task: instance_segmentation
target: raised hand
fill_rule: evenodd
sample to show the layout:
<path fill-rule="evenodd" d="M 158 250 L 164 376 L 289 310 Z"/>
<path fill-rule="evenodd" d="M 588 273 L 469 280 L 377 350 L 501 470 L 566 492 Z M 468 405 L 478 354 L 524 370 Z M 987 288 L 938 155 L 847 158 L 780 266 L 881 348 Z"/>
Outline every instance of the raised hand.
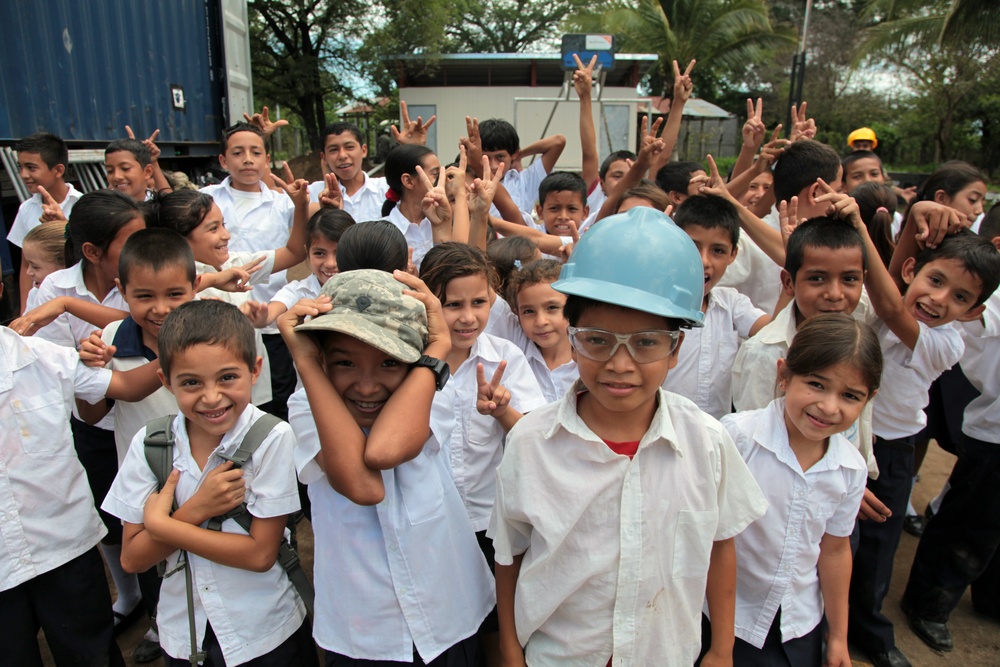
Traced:
<path fill-rule="evenodd" d="M 285 177 L 285 181 L 272 174 L 270 175 L 274 181 L 281 189 L 285 191 L 296 206 L 308 206 L 309 202 L 308 185 L 310 184 L 304 179 L 295 179 L 289 164 L 286 160 L 283 166 L 283 170 Z"/>
<path fill-rule="evenodd" d="M 37 189 L 42 199 L 42 214 L 38 220 L 43 223 L 57 221 L 68 221 L 64 212 L 59 204 L 43 186 L 39 185 Z"/>
<path fill-rule="evenodd" d="M 491 172 L 489 158 L 483 155 L 482 160 L 482 178 L 476 178 L 472 185 L 471 213 L 481 215 L 488 215 L 498 187 L 502 181 L 504 170 L 504 164 L 500 163 L 496 172 Z"/>
<path fill-rule="evenodd" d="M 691 179 L 691 183 L 699 185 L 698 189 L 700 193 L 718 196 L 726 199 L 732 203 L 737 204 L 736 200 L 729 191 L 724 180 L 721 176 L 717 166 L 712 155 L 708 154 L 707 159 L 709 166 L 709 174 L 704 176 L 696 176 Z"/>
<path fill-rule="evenodd" d="M 260 113 L 256 113 L 250 116 L 244 112 L 243 116 L 246 122 L 256 126 L 267 136 L 273 134 L 278 128 L 288 125 L 289 121 L 284 119 L 273 121 L 270 120 L 268 107 L 265 105 Z"/>
<path fill-rule="evenodd" d="M 787 139 L 780 138 L 780 133 L 783 127 L 780 123 L 774 130 L 768 143 L 763 146 L 759 155 L 755 166 L 758 173 L 762 173 L 767 170 L 772 166 L 784 151 L 792 142 Z"/>
<path fill-rule="evenodd" d="M 264 328 L 268 323 L 268 304 L 255 301 L 246 301 L 238 306 L 239 310 L 244 314 L 255 328 Z"/>
<path fill-rule="evenodd" d="M 151 162 L 156 163 L 161 154 L 161 150 L 156 146 L 155 141 L 160 131 L 158 128 L 149 137 L 141 142 L 149 150 Z M 133 131 L 127 124 L 125 127 L 128 138 L 132 139 L 136 138 Z"/>
<path fill-rule="evenodd" d="M 912 223 L 916 225 L 915 239 L 920 247 L 936 248 L 946 236 L 969 226 L 969 222 L 966 216 L 961 215 L 953 208 L 929 201 L 916 202 L 911 208 L 906 223 Z"/>
<path fill-rule="evenodd" d="M 817 182 L 822 194 L 815 198 L 815 203 L 830 203 L 825 212 L 827 216 L 835 217 L 851 223 L 854 228 L 860 232 L 865 225 L 860 215 L 860 210 L 855 200 L 845 193 L 838 193 L 820 177 Z"/>
<path fill-rule="evenodd" d="M 449 166 L 445 171 L 446 178 L 445 185 L 446 193 L 450 202 L 457 201 L 459 197 L 464 197 L 468 201 L 468 189 L 466 185 L 467 159 L 467 150 L 464 145 L 460 145 L 459 164 L 456 166 Z"/>
<path fill-rule="evenodd" d="M 648 116 L 643 115 L 641 122 L 640 132 L 641 140 L 641 146 L 645 146 L 651 144 L 656 141 L 664 122 L 664 118 L 661 116 L 654 120 L 652 127 L 649 127 Z"/>
<path fill-rule="evenodd" d="M 324 174 L 325 188 L 321 193 L 319 197 L 319 202 L 321 207 L 343 209 L 343 193 L 339 185 L 339 181 L 333 172 Z"/>
<path fill-rule="evenodd" d="M 593 73 L 597 60 L 597 54 L 593 55 L 588 65 L 584 66 L 578 55 L 574 52 L 573 57 L 577 66 L 577 70 L 573 73 L 573 80 L 574 88 L 579 98 L 589 97 L 591 93 L 593 80 Z"/>
<path fill-rule="evenodd" d="M 580 237 L 577 227 L 576 222 L 571 220 L 570 223 L 570 229 L 572 242 L 560 246 L 556 251 L 555 256 L 558 261 L 563 264 L 567 263 L 575 246 L 578 242 Z"/>
<path fill-rule="evenodd" d="M 406 102 L 401 100 L 400 104 L 402 123 L 401 121 L 402 130 L 397 129 L 395 125 L 390 126 L 392 138 L 400 144 L 413 144 L 426 145 L 427 136 L 429 127 L 436 121 L 436 115 L 433 116 L 424 124 L 422 117 L 418 116 L 416 121 L 411 121 L 409 116 Z"/>
<path fill-rule="evenodd" d="M 467 136 L 460 138 L 460 145 L 466 149 L 468 164 L 472 165 L 473 169 L 477 172 L 477 176 L 482 176 L 478 168 L 483 156 L 482 149 L 481 137 L 479 133 L 478 118 L 466 116 L 465 118 L 467 131 Z"/>
<path fill-rule="evenodd" d="M 747 98 L 747 120 L 744 124 L 742 130 L 743 142 L 745 146 L 751 146 L 756 150 L 761 144 L 766 134 L 766 127 L 762 120 L 762 98 L 757 98 L 755 107 L 752 99 Z"/>
<path fill-rule="evenodd" d="M 687 66 L 683 73 L 680 72 L 679 66 L 676 60 L 672 61 L 674 77 L 673 94 L 673 101 L 684 103 L 689 99 L 693 91 L 693 82 L 690 74 L 697 61 L 692 59 Z"/>
<path fill-rule="evenodd" d="M 49 324 L 65 312 L 65 308 L 60 301 L 53 299 L 26 312 L 20 317 L 12 321 L 9 325 L 10 329 L 22 336 L 30 336 Z"/>
<path fill-rule="evenodd" d="M 807 118 L 806 110 L 808 103 L 804 100 L 799 108 L 793 103 L 791 111 L 792 121 L 792 127 L 790 135 L 790 141 L 793 142 L 803 139 L 814 139 L 816 132 L 816 125 L 814 119 Z"/>
<path fill-rule="evenodd" d="M 452 211 L 445 188 L 446 169 L 439 170 L 437 185 L 433 184 L 421 165 L 417 165 L 416 169 L 418 177 L 426 190 L 425 194 L 421 202 L 421 210 L 433 226 L 441 228 L 451 224 Z"/>
<path fill-rule="evenodd" d="M 443 316 L 443 310 L 440 300 L 420 278 L 407 272 L 395 270 L 392 276 L 405 286 L 403 293 L 419 300 L 425 307 L 428 324 L 428 351 L 434 346 L 437 358 L 444 359 L 451 350 L 451 337 Z"/>
<path fill-rule="evenodd" d="M 501 361 L 491 380 L 487 382 L 482 362 L 477 364 L 477 382 L 478 386 L 476 406 L 479 414 L 488 415 L 498 418 L 507 410 L 511 397 L 510 392 L 500 384 L 507 365 L 507 361 Z"/>
<path fill-rule="evenodd" d="M 315 299 L 302 299 L 278 317 L 275 323 L 296 364 L 301 363 L 310 359 L 321 364 L 323 359 L 322 352 L 312 337 L 304 333 L 299 333 L 294 330 L 297 325 L 305 321 L 306 317 L 315 317 L 327 312 L 333 308 L 330 297 L 325 295 L 321 295 Z"/>

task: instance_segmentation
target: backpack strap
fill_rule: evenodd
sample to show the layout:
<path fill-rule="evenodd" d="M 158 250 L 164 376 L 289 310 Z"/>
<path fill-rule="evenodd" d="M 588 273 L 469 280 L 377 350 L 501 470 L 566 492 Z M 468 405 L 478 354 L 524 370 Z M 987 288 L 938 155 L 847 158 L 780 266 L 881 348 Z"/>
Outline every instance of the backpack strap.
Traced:
<path fill-rule="evenodd" d="M 277 561 L 285 571 L 304 604 L 309 617 L 313 618 L 314 590 L 305 573 L 296 552 L 283 536 L 279 545 Z M 228 460 L 233 462 L 235 468 L 242 468 L 252 457 L 255 452 L 270 433 L 283 420 L 266 412 L 251 426 L 237 450 Z M 231 518 L 249 534 L 253 519 L 245 502 L 232 510 L 209 520 L 207 529 L 220 531 L 225 520 Z"/>

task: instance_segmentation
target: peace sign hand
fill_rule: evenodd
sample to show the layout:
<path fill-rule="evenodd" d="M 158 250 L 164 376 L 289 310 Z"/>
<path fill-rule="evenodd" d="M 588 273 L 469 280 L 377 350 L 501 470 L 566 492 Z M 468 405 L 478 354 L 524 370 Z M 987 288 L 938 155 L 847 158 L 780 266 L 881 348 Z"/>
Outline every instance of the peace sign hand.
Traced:
<path fill-rule="evenodd" d="M 65 222 L 67 219 L 64 212 L 58 202 L 48 193 L 44 187 L 39 185 L 38 191 L 42 199 L 42 214 L 38 220 L 43 223 L 57 221 Z"/>
<path fill-rule="evenodd" d="M 593 73 L 597 60 L 597 54 L 593 55 L 588 65 L 584 66 L 578 55 L 574 52 L 573 57 L 577 66 L 577 70 L 573 73 L 573 83 L 576 92 L 579 98 L 589 97 L 592 89 L 593 77 Z"/>
<path fill-rule="evenodd" d="M 409 116 L 406 101 L 400 101 L 402 131 L 398 129 L 394 124 L 390 126 L 391 133 L 394 140 L 401 144 L 411 144 L 426 145 L 428 130 L 436 119 L 436 115 L 433 116 L 424 124 L 422 117 L 418 116 L 416 121 L 411 121 Z"/>
<path fill-rule="evenodd" d="M 507 361 L 501 361 L 490 382 L 486 381 L 484 368 L 482 363 L 477 363 L 477 382 L 478 386 L 476 407 L 480 414 L 492 416 L 499 419 L 509 406 L 511 395 L 509 391 L 500 384 L 507 365 Z"/>
<path fill-rule="evenodd" d="M 679 66 L 676 60 L 673 61 L 674 84 L 673 89 L 673 101 L 684 103 L 689 99 L 693 91 L 693 82 L 690 75 L 697 60 L 692 59 L 683 73 L 680 72 Z"/>
<path fill-rule="evenodd" d="M 747 120 L 743 126 L 742 133 L 744 145 L 752 146 L 756 150 L 762 142 L 766 133 L 766 127 L 762 120 L 762 98 L 757 98 L 755 107 L 752 99 L 747 98 Z"/>

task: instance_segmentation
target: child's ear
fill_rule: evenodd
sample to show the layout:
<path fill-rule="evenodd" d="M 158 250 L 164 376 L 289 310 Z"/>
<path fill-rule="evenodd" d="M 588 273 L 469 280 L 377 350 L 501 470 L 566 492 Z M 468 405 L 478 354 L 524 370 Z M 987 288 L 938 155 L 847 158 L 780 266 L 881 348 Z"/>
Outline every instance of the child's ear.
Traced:
<path fill-rule="evenodd" d="M 57 178 L 61 179 L 65 176 L 66 165 L 62 164 L 58 164 L 51 169 Z"/>
<path fill-rule="evenodd" d="M 202 276 L 201 274 L 196 274 L 195 278 L 192 284 L 193 292 L 197 293 L 199 289 L 199 286 L 201 282 Z"/>
<path fill-rule="evenodd" d="M 143 172 L 146 179 L 152 178 L 153 168 L 153 164 L 149 163 L 143 168 Z"/>
<path fill-rule="evenodd" d="M 590 206 L 585 203 L 584 202 L 583 213 L 583 220 L 585 220 L 589 217 L 590 213 Z"/>
<path fill-rule="evenodd" d="M 540 220 L 542 217 L 543 208 L 541 203 L 537 203 L 539 204 L 536 204 L 536 212 L 537 216 L 538 216 Z"/>
<path fill-rule="evenodd" d="M 157 369 L 157 375 L 160 380 L 162 384 L 166 389 L 172 393 L 174 393 L 168 378 L 163 372 L 162 369 Z"/>
<path fill-rule="evenodd" d="M 668 191 L 667 194 L 668 199 L 675 208 L 681 204 L 688 195 L 685 193 L 681 193 L 677 191 Z"/>
<path fill-rule="evenodd" d="M 114 280 L 114 282 L 123 298 L 126 293 L 126 289 L 117 276 Z"/>
<path fill-rule="evenodd" d="M 405 189 L 413 189 L 415 182 L 415 175 L 405 173 L 401 175 L 401 183 Z"/>
<path fill-rule="evenodd" d="M 991 239 L 991 242 L 998 251 L 1000 251 L 1000 236 L 996 236 Z"/>
<path fill-rule="evenodd" d="M 228 172 L 229 171 L 225 154 L 219 154 L 218 158 L 220 165 L 222 169 Z"/>
<path fill-rule="evenodd" d="M 935 191 L 933 201 L 939 204 L 945 205 L 949 205 L 951 201 L 951 197 L 947 195 L 946 191 L 938 189 L 940 190 Z"/>
<path fill-rule="evenodd" d="M 86 242 L 82 244 L 81 251 L 84 258 L 92 264 L 99 262 L 103 254 L 99 248 L 90 242 Z"/>
<path fill-rule="evenodd" d="M 901 276 L 903 280 L 907 285 L 911 284 L 916 274 L 915 268 L 916 260 L 914 257 L 910 257 L 905 260 L 901 270 Z"/>
<path fill-rule="evenodd" d="M 778 358 L 776 366 L 776 377 L 778 387 L 784 394 L 790 374 L 786 362 L 784 358 Z"/>
<path fill-rule="evenodd" d="M 368 154 L 368 148 L 367 144 L 362 144 L 361 149 L 361 154 L 362 158 L 366 157 Z"/>
<path fill-rule="evenodd" d="M 971 308 L 962 315 L 958 317 L 958 321 L 967 322 L 979 320 L 986 309 L 986 305 L 985 303 L 978 306 Z"/>
<path fill-rule="evenodd" d="M 731 254 L 729 258 L 727 266 L 732 264 L 736 259 L 738 255 L 739 250 L 739 246 L 735 245 L 732 249 Z"/>
<path fill-rule="evenodd" d="M 788 270 L 782 269 L 780 273 L 780 277 L 783 289 L 786 295 L 794 298 L 794 280 Z"/>
<path fill-rule="evenodd" d="M 262 368 L 262 361 L 263 361 L 261 356 L 257 356 L 254 365 L 251 369 L 252 376 L 251 381 L 252 385 L 256 383 L 259 378 Z"/>

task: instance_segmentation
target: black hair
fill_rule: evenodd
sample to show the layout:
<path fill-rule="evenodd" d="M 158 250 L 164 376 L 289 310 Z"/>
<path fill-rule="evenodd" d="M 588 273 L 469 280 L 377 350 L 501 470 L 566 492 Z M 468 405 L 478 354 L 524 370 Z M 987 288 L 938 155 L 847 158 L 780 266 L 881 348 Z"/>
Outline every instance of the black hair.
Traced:
<path fill-rule="evenodd" d="M 526 265 L 535 260 L 538 251 L 537 244 L 528 237 L 516 236 L 508 236 L 488 243 L 486 253 L 497 274 L 498 287 L 497 292 L 501 294 L 505 293 L 507 282 L 512 272 L 520 265 Z"/>
<path fill-rule="evenodd" d="M 404 144 L 398 146 L 389 153 L 384 164 L 385 180 L 397 197 L 401 197 L 404 190 L 401 177 L 405 174 L 416 175 L 416 167 L 420 165 L 425 156 L 433 154 L 431 149 L 422 145 Z M 381 214 L 386 217 L 397 204 L 388 197 L 383 204 Z"/>
<path fill-rule="evenodd" d="M 336 122 L 326 126 L 323 131 L 320 144 L 324 152 L 325 150 L 328 137 L 342 134 L 346 132 L 351 133 L 361 146 L 367 145 L 359 127 L 353 123 L 347 122 Z"/>
<path fill-rule="evenodd" d="M 322 208 L 309 219 L 307 226 L 307 248 L 313 244 L 315 238 L 320 236 L 331 242 L 339 243 L 342 235 L 348 228 L 356 224 L 352 216 L 341 209 L 329 208 Z"/>
<path fill-rule="evenodd" d="M 728 232 L 733 251 L 737 249 L 740 233 L 740 217 L 738 211 L 734 205 L 724 198 L 716 195 L 706 195 L 697 197 L 689 197 L 682 202 L 674 212 L 672 217 L 675 224 L 683 230 L 692 225 L 708 229 L 720 228 Z"/>
<path fill-rule="evenodd" d="M 612 164 L 617 161 L 622 161 L 629 160 L 633 161 L 637 160 L 637 156 L 634 152 L 627 150 L 619 150 L 613 152 L 604 159 L 599 168 L 599 177 L 602 182 L 604 180 Z"/>
<path fill-rule="evenodd" d="M 479 130 L 483 151 L 505 151 L 512 156 L 516 155 L 520 149 L 518 133 L 512 124 L 503 119 L 493 118 L 479 122 Z"/>
<path fill-rule="evenodd" d="M 896 209 L 897 199 L 895 194 L 890 187 L 876 182 L 865 182 L 850 191 L 850 196 L 855 199 L 859 207 L 860 213 L 868 229 L 869 234 L 883 264 L 888 268 L 895 247 L 891 226 Z"/>
<path fill-rule="evenodd" d="M 40 132 L 20 139 L 15 144 L 15 150 L 19 153 L 24 152 L 37 153 L 50 170 L 57 165 L 69 166 L 68 148 L 64 140 L 53 134 L 45 132 Z"/>
<path fill-rule="evenodd" d="M 773 167 L 774 191 L 777 202 L 788 201 L 821 178 L 828 183 L 834 182 L 841 167 L 840 157 L 834 149 L 817 141 L 804 139 L 794 142 L 786 148 Z"/>
<path fill-rule="evenodd" d="M 580 195 L 582 205 L 587 206 L 587 185 L 583 179 L 578 175 L 574 173 L 562 171 L 555 171 L 548 174 L 542 181 L 539 186 L 538 201 L 540 206 L 544 206 L 548 194 L 555 192 L 562 192 L 566 191 L 575 192 Z"/>
<path fill-rule="evenodd" d="M 704 168 L 699 162 L 670 162 L 662 167 L 657 173 L 655 178 L 657 186 L 667 193 L 676 192 L 687 194 L 690 180 L 693 173 L 700 170 L 704 172 Z"/>
<path fill-rule="evenodd" d="M 571 326 L 576 326 L 585 312 L 591 309 L 599 307 L 617 309 L 623 311 L 628 311 L 635 310 L 624 306 L 600 301 L 568 293 L 566 302 L 563 308 L 564 315 Z M 679 330 L 683 323 L 681 320 L 661 316 L 666 323 L 666 330 Z"/>
<path fill-rule="evenodd" d="M 211 196 L 200 191 L 184 189 L 156 195 L 143 206 L 146 212 L 147 225 L 151 227 L 163 227 L 171 229 L 186 238 L 199 226 L 211 209 L 214 202 Z"/>
<path fill-rule="evenodd" d="M 163 374 L 169 379 L 173 361 L 177 355 L 196 345 L 220 345 L 244 361 L 249 369 L 253 369 L 257 359 L 257 349 L 254 328 L 247 317 L 234 305 L 216 300 L 195 300 L 180 305 L 167 316 L 158 336 L 158 357 Z"/>
<path fill-rule="evenodd" d="M 1000 254 L 989 240 L 966 229 L 949 235 L 935 248 L 926 247 L 915 255 L 914 276 L 930 262 L 937 260 L 954 259 L 962 263 L 968 272 L 979 279 L 982 287 L 976 301 L 971 307 L 976 307 L 984 303 L 993 293 L 1000 284 Z"/>
<path fill-rule="evenodd" d="M 1000 236 L 1000 202 L 993 205 L 985 215 L 980 224 L 978 234 L 990 241 L 994 238 Z"/>
<path fill-rule="evenodd" d="M 863 239 L 850 223 L 836 218 L 828 217 L 816 217 L 799 224 L 788 238 L 786 249 L 785 269 L 793 281 L 802 265 L 806 248 L 838 249 L 845 248 L 858 248 L 861 254 L 863 271 L 867 271 L 868 259 Z"/>
<path fill-rule="evenodd" d="M 149 148 L 140 141 L 135 139 L 118 139 L 109 143 L 105 151 L 105 159 L 111 154 L 117 152 L 130 152 L 143 169 L 151 163 L 151 154 Z"/>
<path fill-rule="evenodd" d="M 419 276 L 427 286 L 443 303 L 446 299 L 446 287 L 452 280 L 466 276 L 483 275 L 489 286 L 495 290 L 497 286 L 496 271 L 487 258 L 486 253 L 474 246 L 457 242 L 444 242 L 431 248 L 424 257 L 421 263 Z"/>
<path fill-rule="evenodd" d="M 880 385 L 884 362 L 880 342 L 873 329 L 867 323 L 859 322 L 849 315 L 842 313 L 823 313 L 807 319 L 798 328 L 786 355 L 787 375 L 808 376 L 845 362 L 862 374 L 869 400 Z"/>
<path fill-rule="evenodd" d="M 262 130 L 257 126 L 246 122 L 240 121 L 226 128 L 223 132 L 221 144 L 221 150 L 224 155 L 228 148 L 229 141 L 233 135 L 242 132 L 250 132 L 260 137 L 263 143 L 265 152 L 267 152 L 267 144 L 266 137 Z"/>
<path fill-rule="evenodd" d="M 79 261 L 87 262 L 83 254 L 83 244 L 90 243 L 105 253 L 121 229 L 137 218 L 143 218 L 142 210 L 132 198 L 118 191 L 105 189 L 84 194 L 74 205 L 66 227 L 67 238 L 65 252 L 66 265 L 70 266 Z"/>
<path fill-rule="evenodd" d="M 136 232 L 127 239 L 119 256 L 118 277 L 123 287 L 127 287 L 131 271 L 135 267 L 145 267 L 157 272 L 168 266 L 178 266 L 184 269 L 188 281 L 193 285 L 196 278 L 196 268 L 192 249 L 186 240 L 174 230 L 162 228 L 147 228 Z"/>
<path fill-rule="evenodd" d="M 406 240 L 402 232 L 389 220 L 374 220 L 355 224 L 347 227 L 341 235 L 337 247 L 336 257 L 339 272 L 361 269 L 376 269 L 391 272 L 395 270 L 406 271 L 408 263 L 408 249 Z"/>
<path fill-rule="evenodd" d="M 844 171 L 845 176 L 850 165 L 859 160 L 864 159 L 873 159 L 877 161 L 881 168 L 882 164 L 881 158 L 874 152 L 866 150 L 856 150 L 844 157 L 841 164 Z"/>

